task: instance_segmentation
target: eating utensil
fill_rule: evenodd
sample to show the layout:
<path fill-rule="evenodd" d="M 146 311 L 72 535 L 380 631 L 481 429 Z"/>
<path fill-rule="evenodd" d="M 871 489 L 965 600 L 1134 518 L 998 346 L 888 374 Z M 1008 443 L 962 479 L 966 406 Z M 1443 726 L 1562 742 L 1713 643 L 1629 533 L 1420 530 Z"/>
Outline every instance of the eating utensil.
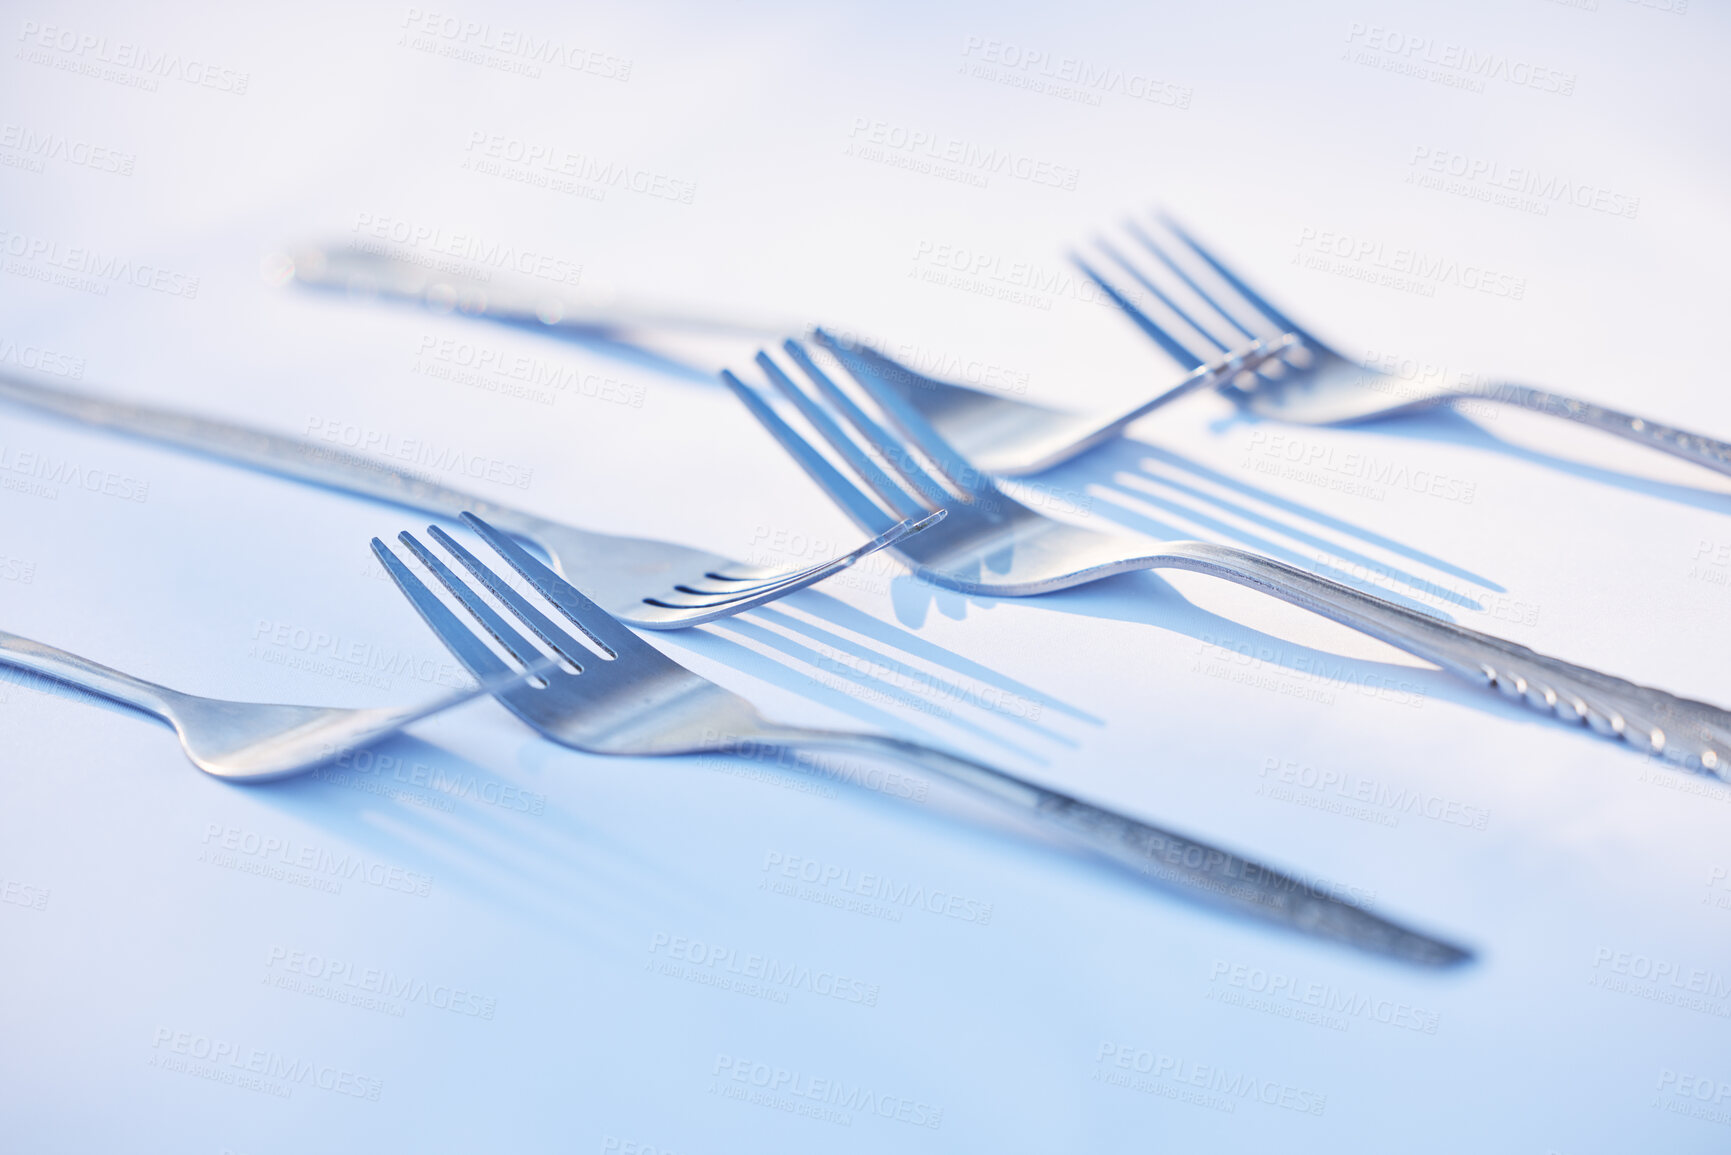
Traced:
<path fill-rule="evenodd" d="M 594 533 L 434 482 L 364 455 L 311 441 L 168 409 L 139 405 L 95 394 L 42 385 L 16 374 L 0 374 L 0 401 L 302 481 L 455 519 L 467 509 L 482 512 L 505 530 L 543 549 L 561 572 L 583 582 L 617 616 L 644 629 L 680 629 L 730 616 L 819 582 L 924 526 L 918 518 L 886 527 L 867 542 L 846 553 L 791 570 L 739 563 L 721 555 L 658 540 Z"/>
<path fill-rule="evenodd" d="M 580 642 L 441 528 L 430 525 L 427 533 L 549 649 L 561 666 L 544 674 L 546 685 L 514 684 L 496 693 L 505 706 L 549 739 L 584 752 L 617 756 L 658 756 L 828 748 L 899 760 L 983 794 L 1152 883 L 1217 906 L 1408 963 L 1441 968 L 1467 960 L 1469 951 L 1381 917 L 1355 904 L 1232 853 L 949 752 L 887 735 L 811 729 L 767 722 L 749 701 L 686 669 L 651 646 L 485 520 L 469 514 L 462 519 L 588 641 Z M 453 655 L 478 678 L 495 679 L 513 669 L 379 539 L 371 547 L 398 586 Z M 547 657 L 412 533 L 402 532 L 398 539 L 513 660 L 526 666 Z"/>
<path fill-rule="evenodd" d="M 1225 355 L 1233 348 L 1261 348 L 1279 339 L 1281 348 L 1253 370 L 1218 379 L 1216 386 L 1249 413 L 1274 420 L 1305 425 L 1350 425 L 1465 400 L 1495 403 L 1584 424 L 1725 474 L 1731 474 L 1731 443 L 1532 386 L 1467 378 L 1415 381 L 1352 360 L 1333 349 L 1267 301 L 1221 259 L 1169 215 L 1156 214 L 1149 224 L 1126 220 L 1122 239 L 1099 238 L 1095 246 L 1106 262 L 1092 263 L 1077 255 L 1075 262 L 1132 321 L 1183 366 L 1192 368 Z M 1132 284 L 1160 303 L 1144 308 L 1132 300 Z M 1117 269 L 1115 278 L 1101 271 L 1108 262 Z"/>
<path fill-rule="evenodd" d="M 963 458 L 900 393 L 857 364 L 853 350 L 819 330 L 815 339 L 859 384 L 897 428 L 893 432 L 867 413 L 796 340 L 783 342 L 786 366 L 760 351 L 756 363 L 855 476 L 852 480 L 737 376 L 724 370 L 722 377 L 759 421 L 850 517 L 868 531 L 902 518 L 946 510 L 942 524 L 891 549 L 930 583 L 967 593 L 1019 597 L 1055 591 L 1131 571 L 1167 568 L 1191 570 L 1243 585 L 1358 630 L 1438 665 L 1448 673 L 1574 724 L 1581 724 L 1691 770 L 1731 779 L 1731 713 L 1546 656 L 1529 648 L 1431 617 L 1248 550 L 1197 541 L 1160 541 L 1066 524 L 1013 500 L 981 468 Z"/>
<path fill-rule="evenodd" d="M 392 734 L 407 725 L 489 693 L 504 692 L 522 679 L 540 676 L 542 663 L 524 669 L 489 672 L 474 686 L 414 706 L 397 708 L 342 708 L 240 702 L 187 694 L 122 672 L 47 644 L 0 630 L 0 661 L 153 715 L 172 725 L 188 758 L 203 771 L 218 777 L 254 783 L 293 776 Z"/>

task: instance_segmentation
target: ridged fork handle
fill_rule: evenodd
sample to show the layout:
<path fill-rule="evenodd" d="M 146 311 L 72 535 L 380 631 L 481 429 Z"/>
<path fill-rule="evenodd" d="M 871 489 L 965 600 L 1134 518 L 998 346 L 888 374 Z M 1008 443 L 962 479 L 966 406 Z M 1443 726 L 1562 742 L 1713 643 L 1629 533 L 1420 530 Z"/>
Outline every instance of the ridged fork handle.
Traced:
<path fill-rule="evenodd" d="M 1731 476 L 1731 444 L 1698 434 L 1649 421 L 1639 417 L 1559 394 L 1527 386 L 1504 383 L 1462 392 L 1462 396 L 1480 398 L 1582 423 Z"/>
<path fill-rule="evenodd" d="M 13 375 L 0 374 L 0 398 L 60 417 L 234 462 L 248 467 L 412 508 L 453 520 L 465 511 L 474 511 L 508 532 L 531 538 L 548 523 L 538 517 L 426 479 L 347 449 L 168 409 L 140 405 L 93 394 L 40 385 Z"/>
<path fill-rule="evenodd" d="M 1429 661 L 1478 686 L 1490 686 L 1537 709 L 1592 728 L 1694 770 L 1725 778 L 1731 775 L 1731 713 L 1711 705 L 1682 698 L 1539 654 L 1527 647 L 1436 619 L 1266 557 L 1234 548 L 1199 542 L 1171 542 L 1148 561 L 1157 568 L 1181 568 L 1209 574 L 1255 589 L 1351 627 Z"/>
<path fill-rule="evenodd" d="M 5 632 L 0 630 L 0 662 L 34 672 L 142 710 L 172 722 L 171 702 L 181 696 L 177 692 L 113 669 L 50 645 Z"/>
<path fill-rule="evenodd" d="M 773 727 L 751 737 L 775 748 L 831 748 L 894 758 L 987 794 L 1150 881 L 1198 900 L 1401 961 L 1433 966 L 1452 965 L 1470 957 L 1470 952 L 1394 923 L 1310 884 L 1188 837 L 1097 806 L 970 759 L 897 738 L 880 735 Z"/>

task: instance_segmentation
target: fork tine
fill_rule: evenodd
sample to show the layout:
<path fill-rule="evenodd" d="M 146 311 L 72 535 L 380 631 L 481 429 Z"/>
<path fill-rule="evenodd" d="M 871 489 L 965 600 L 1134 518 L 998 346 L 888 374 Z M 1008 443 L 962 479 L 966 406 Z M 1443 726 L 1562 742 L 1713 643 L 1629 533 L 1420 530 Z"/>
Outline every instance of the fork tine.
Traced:
<path fill-rule="evenodd" d="M 406 530 L 398 534 L 399 540 L 416 556 L 512 656 L 525 666 L 543 660 L 543 655 L 441 560 Z"/>
<path fill-rule="evenodd" d="M 793 340 L 784 341 L 784 350 L 802 368 L 829 406 L 840 412 L 845 419 L 925 501 L 923 512 L 953 504 L 957 497 L 907 452 L 905 447 L 868 414 L 819 367 L 804 347 Z M 829 335 L 816 329 L 823 339 Z"/>
<path fill-rule="evenodd" d="M 673 586 L 674 590 L 694 600 L 676 603 L 644 599 L 669 608 L 698 608 L 738 603 L 745 599 L 754 605 L 803 588 L 852 565 L 861 559 L 941 521 L 947 514 L 941 510 L 918 519 L 907 519 L 851 551 L 784 574 L 780 577 L 728 591 L 702 590 L 683 584 Z"/>
<path fill-rule="evenodd" d="M 372 550 L 400 590 L 432 630 L 473 676 L 486 683 L 515 673 L 500 658 L 402 563 L 383 541 L 376 537 L 371 540 Z"/>
<path fill-rule="evenodd" d="M 734 615 L 811 585 L 847 568 L 860 558 L 902 537 L 928 527 L 947 516 L 946 511 L 940 510 L 918 521 L 904 521 L 887 533 L 847 555 L 831 559 L 793 575 L 784 581 L 738 594 L 700 596 L 710 600 L 677 601 L 664 597 L 645 598 L 649 604 L 676 610 L 707 609 L 712 612 L 690 616 L 682 616 L 675 622 L 671 622 L 664 628 L 683 628 Z M 642 622 L 640 628 L 662 628 L 651 622 Z"/>
<path fill-rule="evenodd" d="M 860 366 L 865 359 L 820 328 L 813 335 L 867 391 L 900 429 L 903 435 L 897 438 L 869 416 L 826 375 L 819 372 L 813 378 L 826 397 L 892 467 L 924 491 L 934 490 L 941 505 L 956 500 L 943 490 L 907 448 L 910 441 L 963 496 L 963 500 L 1000 500 L 1004 497 L 985 473 L 969 463 L 945 442 L 899 391 L 885 385 L 871 371 Z M 800 350 L 805 362 L 811 359 Z"/>
<path fill-rule="evenodd" d="M 463 512 L 460 518 L 496 551 L 526 580 L 553 604 L 567 619 L 604 650 L 615 657 L 660 653 L 639 638 L 616 619 L 585 596 L 575 587 L 526 551 L 516 540 L 501 532 L 471 512 Z"/>
<path fill-rule="evenodd" d="M 1108 257 L 1116 263 L 1134 280 L 1153 295 L 1186 326 L 1219 352 L 1227 352 L 1228 346 L 1220 340 L 1124 255 L 1118 248 L 1103 238 L 1097 238 L 1095 243 Z"/>
<path fill-rule="evenodd" d="M 764 401 L 729 370 L 722 370 L 720 378 L 740 399 L 752 414 L 806 471 L 855 522 L 874 534 L 885 532 L 898 521 L 843 475 L 803 437 L 795 431 Z"/>
<path fill-rule="evenodd" d="M 1278 326 L 1282 331 L 1305 335 L 1305 331 L 1257 293 L 1217 259 L 1176 220 L 1162 210 L 1156 210 L 1156 216 L 1166 228 L 1201 259 L 1245 300 Z"/>
<path fill-rule="evenodd" d="M 555 650 L 579 672 L 593 658 L 585 648 L 562 629 L 441 528 L 431 524 L 428 528 L 429 534 L 490 590 L 516 616 L 549 646 Z"/>
<path fill-rule="evenodd" d="M 1070 260 L 1095 284 L 1140 328 L 1176 362 L 1188 370 L 1194 370 L 1206 363 L 1193 354 L 1106 279 L 1078 254 L 1070 253 Z"/>
<path fill-rule="evenodd" d="M 1125 230 L 1177 277 L 1198 297 L 1209 306 L 1245 338 L 1254 341 L 1260 336 L 1239 322 L 1236 316 L 1212 296 L 1152 237 L 1132 218 L 1124 222 Z"/>
<path fill-rule="evenodd" d="M 755 360 L 771 381 L 796 407 L 853 469 L 895 512 L 904 517 L 919 517 L 928 512 L 928 508 L 887 475 L 882 469 L 852 438 L 848 437 L 826 410 L 805 393 L 765 352 L 759 351 Z M 789 355 L 810 375 L 822 376 L 801 350 L 796 354 L 789 348 Z"/>

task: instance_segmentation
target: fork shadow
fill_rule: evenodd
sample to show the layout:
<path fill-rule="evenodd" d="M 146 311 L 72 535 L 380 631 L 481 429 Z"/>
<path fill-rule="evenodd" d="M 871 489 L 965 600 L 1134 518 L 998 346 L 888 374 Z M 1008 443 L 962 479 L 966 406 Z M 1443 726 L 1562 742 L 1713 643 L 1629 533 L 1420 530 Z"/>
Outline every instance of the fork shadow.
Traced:
<path fill-rule="evenodd" d="M 433 876 L 433 886 L 486 906 L 515 912 L 540 924 L 559 923 L 566 934 L 599 946 L 595 926 L 620 921 L 648 903 L 699 909 L 703 899 L 691 895 L 689 879 L 674 875 L 652 857 L 609 837 L 604 828 L 547 798 L 542 812 L 533 817 L 464 798 L 463 784 L 496 782 L 515 777 L 477 764 L 411 734 L 398 734 L 340 762 L 276 782 L 235 786 L 309 825 L 394 862 L 411 864 Z M 456 803 L 445 807 L 450 791 L 401 784 L 403 770 L 427 780 L 456 784 Z M 554 746 L 566 758 L 556 768 L 568 774 L 584 757 Z M 519 742 L 551 746 L 524 731 Z"/>
<path fill-rule="evenodd" d="M 1043 766 L 1049 747 L 1075 748 L 1077 740 L 1041 719 L 1054 714 L 1097 727 L 1103 720 L 1025 683 L 953 653 L 821 593 L 805 590 L 790 596 L 781 606 L 764 606 L 683 634 L 680 641 L 693 651 L 813 702 L 849 715 L 868 727 L 944 746 L 945 742 L 933 729 L 887 707 L 918 711 L 934 723 Z M 921 659 L 943 670 L 937 674 L 912 663 Z"/>
<path fill-rule="evenodd" d="M 1575 478 L 1711 512 L 1731 513 L 1731 490 L 1706 488 L 1646 477 L 1525 446 L 1500 437 L 1477 420 L 1448 406 L 1390 415 L 1356 424 L 1398 437 L 1505 454 L 1514 459 L 1553 470 Z M 1210 424 L 1211 432 L 1222 432 L 1238 426 L 1266 426 L 1279 429 L 1304 428 L 1264 419 L 1239 410 Z M 1609 438 L 1613 435 L 1595 431 L 1596 436 Z M 1704 478 L 1711 472 L 1701 468 Z"/>
<path fill-rule="evenodd" d="M 1252 550 L 1433 616 L 1449 619 L 1437 605 L 1414 599 L 1413 594 L 1473 612 L 1484 608 L 1466 586 L 1493 594 L 1507 592 L 1498 582 L 1435 555 L 1148 442 L 1122 439 L 1097 451 L 1085 476 L 1105 500 L 1093 508 L 1099 516 L 1140 534 L 1163 540 L 1192 539 L 1199 528 L 1208 539 Z M 1452 589 L 1418 571 L 1428 569 L 1464 584 L 1462 589 Z M 1372 548 L 1404 560 L 1394 563 L 1370 554 Z M 1309 554 L 1289 542 L 1309 548 Z"/>
<path fill-rule="evenodd" d="M 1506 720 L 1555 727 L 1555 721 L 1489 690 L 1475 688 L 1441 669 L 1349 657 L 1282 638 L 1198 607 L 1155 573 L 1144 571 L 1118 575 L 1069 589 L 1015 600 L 1058 613 L 1145 625 L 1192 639 L 1198 646 L 1189 656 L 1204 674 L 1240 681 L 1232 666 L 1251 671 L 1268 670 L 1293 681 L 1286 691 L 1305 698 L 1304 689 L 1328 694 L 1349 691 L 1412 705 L 1408 698 L 1432 698 L 1465 705 Z M 969 609 L 989 610 L 1006 599 L 956 594 L 911 576 L 902 579 L 896 606 L 904 621 L 917 626 L 928 609 L 945 600 L 957 599 L 962 604 L 949 606 L 950 616 L 963 617 Z"/>

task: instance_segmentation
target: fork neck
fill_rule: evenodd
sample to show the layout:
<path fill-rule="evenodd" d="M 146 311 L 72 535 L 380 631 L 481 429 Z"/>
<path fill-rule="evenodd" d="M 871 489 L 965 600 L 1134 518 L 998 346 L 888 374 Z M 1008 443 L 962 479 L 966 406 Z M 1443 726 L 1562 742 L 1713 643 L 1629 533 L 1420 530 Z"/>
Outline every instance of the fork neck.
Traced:
<path fill-rule="evenodd" d="M 173 724 L 173 705 L 186 697 L 176 691 L 129 675 L 52 646 L 0 630 L 0 661 L 74 686 L 154 715 Z"/>

